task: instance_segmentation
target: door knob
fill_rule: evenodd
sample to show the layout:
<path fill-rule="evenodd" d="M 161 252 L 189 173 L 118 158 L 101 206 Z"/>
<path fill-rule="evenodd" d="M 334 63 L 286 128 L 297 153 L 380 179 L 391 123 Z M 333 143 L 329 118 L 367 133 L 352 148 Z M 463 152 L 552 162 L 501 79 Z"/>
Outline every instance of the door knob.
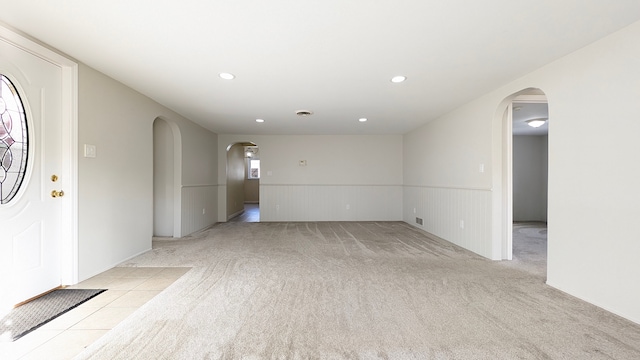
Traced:
<path fill-rule="evenodd" d="M 54 198 L 60 197 L 64 196 L 64 191 L 60 190 L 61 191 L 54 190 L 51 192 L 51 196 Z"/>

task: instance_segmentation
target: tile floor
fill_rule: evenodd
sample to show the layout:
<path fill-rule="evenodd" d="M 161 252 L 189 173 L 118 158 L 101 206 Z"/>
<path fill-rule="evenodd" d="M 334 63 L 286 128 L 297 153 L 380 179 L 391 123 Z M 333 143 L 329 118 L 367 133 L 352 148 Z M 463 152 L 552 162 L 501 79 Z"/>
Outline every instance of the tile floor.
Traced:
<path fill-rule="evenodd" d="M 45 359 L 49 360 L 62 359 L 71 359 L 82 351 L 86 347 L 99 338 L 191 269 L 189 268 L 142 267 L 137 268 L 116 267 L 68 288 L 104 288 L 108 290 L 17 340 L 13 342 L 0 342 L 0 359 L 6 360 L 13 359 Z"/>

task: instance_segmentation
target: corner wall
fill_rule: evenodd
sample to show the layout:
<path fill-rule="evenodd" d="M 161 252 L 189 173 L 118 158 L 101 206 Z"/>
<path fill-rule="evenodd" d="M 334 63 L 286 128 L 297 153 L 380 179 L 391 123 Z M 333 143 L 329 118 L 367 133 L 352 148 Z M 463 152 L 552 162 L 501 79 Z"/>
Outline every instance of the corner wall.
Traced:
<path fill-rule="evenodd" d="M 486 126 L 476 115 L 466 116 L 460 114 L 466 109 L 460 109 L 404 136 L 403 165 L 404 182 L 403 195 L 403 220 L 407 223 L 489 258 L 494 258 L 491 236 L 491 128 Z M 423 219 L 423 224 L 419 224 L 415 218 Z"/>
<path fill-rule="evenodd" d="M 218 204 L 217 159 L 218 135 L 182 117 L 178 117 L 173 120 L 179 128 L 181 143 L 180 163 L 182 168 L 181 173 L 180 201 L 181 205 L 181 236 L 185 236 L 205 228 L 216 223 L 218 216 Z"/>

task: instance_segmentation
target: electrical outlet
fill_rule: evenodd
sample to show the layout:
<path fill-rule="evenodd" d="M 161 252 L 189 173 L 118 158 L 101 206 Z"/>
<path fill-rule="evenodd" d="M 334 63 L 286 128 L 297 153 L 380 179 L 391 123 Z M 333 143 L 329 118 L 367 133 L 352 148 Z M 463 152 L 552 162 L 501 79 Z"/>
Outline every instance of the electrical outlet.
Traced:
<path fill-rule="evenodd" d="M 464 228 L 464 220 L 460 220 L 460 228 Z"/>
<path fill-rule="evenodd" d="M 202 214 L 205 215 L 206 211 L 206 210 L 204 207 L 202 210 Z"/>
<path fill-rule="evenodd" d="M 350 208 L 350 204 L 346 204 L 346 210 L 349 210 Z"/>

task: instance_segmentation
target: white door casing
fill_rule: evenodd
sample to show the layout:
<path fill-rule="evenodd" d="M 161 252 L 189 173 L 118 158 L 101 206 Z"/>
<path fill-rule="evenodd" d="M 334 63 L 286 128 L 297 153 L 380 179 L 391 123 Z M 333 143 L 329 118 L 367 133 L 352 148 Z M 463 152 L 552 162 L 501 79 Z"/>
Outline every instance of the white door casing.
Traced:
<path fill-rule="evenodd" d="M 30 135 L 27 172 L 21 189 L 11 203 L 0 205 L 0 307 L 3 311 L 16 304 L 62 284 L 77 283 L 77 199 L 75 195 L 77 186 L 77 156 L 74 151 L 77 147 L 77 65 L 65 58 L 6 29 L 0 27 L 0 73 L 9 78 L 20 94 L 26 112 Z M 54 191 L 64 190 L 64 197 L 54 197 L 50 194 Z M 57 176 L 56 182 L 52 180 L 52 174 Z"/>

